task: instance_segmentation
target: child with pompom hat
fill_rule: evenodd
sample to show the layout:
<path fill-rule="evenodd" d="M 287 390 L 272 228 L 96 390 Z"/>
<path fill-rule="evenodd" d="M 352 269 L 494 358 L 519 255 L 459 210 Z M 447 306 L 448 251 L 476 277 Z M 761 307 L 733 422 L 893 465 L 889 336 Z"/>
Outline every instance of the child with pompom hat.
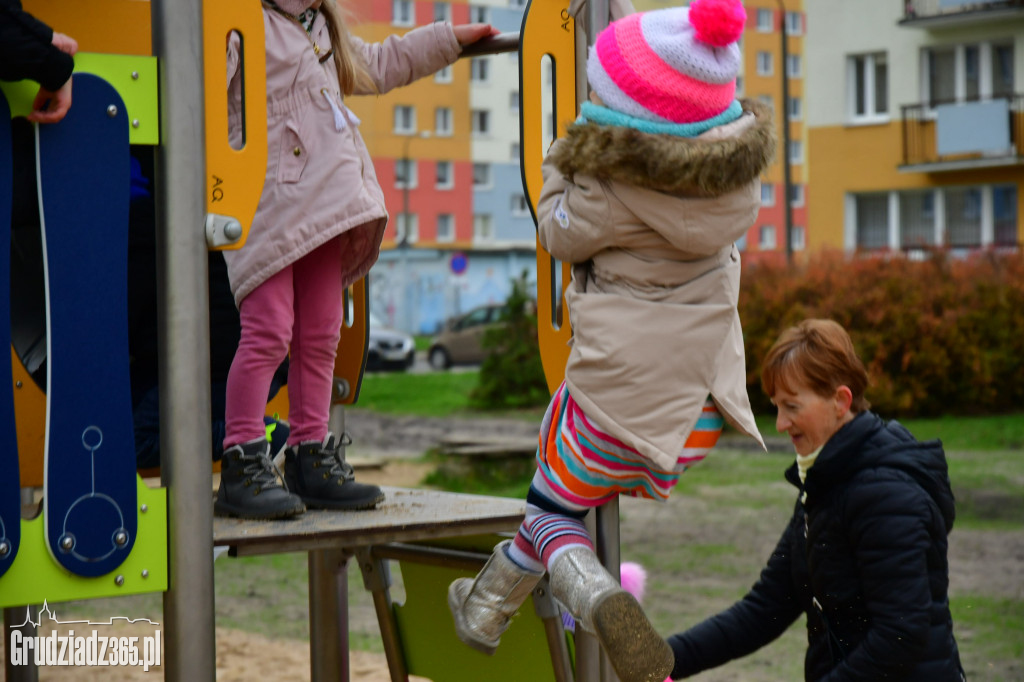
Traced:
<path fill-rule="evenodd" d="M 735 82 L 741 60 L 738 44 L 747 17 L 740 0 L 695 0 L 688 6 L 622 16 L 598 35 L 586 65 L 592 100 L 582 105 L 579 119 L 551 146 L 543 165 L 544 184 L 537 208 L 539 241 L 556 259 L 573 264 L 572 281 L 565 294 L 573 333 L 564 382 L 552 398 L 541 425 L 536 472 L 528 494 L 525 519 L 515 538 L 500 544 L 476 578 L 456 580 L 448 593 L 458 636 L 472 647 L 492 654 L 511 618 L 547 570 L 551 591 L 581 627 L 596 634 L 622 682 L 663 681 L 673 667 L 672 651 L 648 620 L 638 602 L 600 564 L 583 520 L 588 511 L 621 493 L 665 501 L 683 471 L 703 459 L 717 441 L 725 420 L 763 445 L 747 400 L 742 332 L 736 307 L 741 263 L 735 243 L 754 222 L 760 205 L 760 176 L 774 155 L 775 139 L 768 109 L 754 102 L 735 100 Z"/>

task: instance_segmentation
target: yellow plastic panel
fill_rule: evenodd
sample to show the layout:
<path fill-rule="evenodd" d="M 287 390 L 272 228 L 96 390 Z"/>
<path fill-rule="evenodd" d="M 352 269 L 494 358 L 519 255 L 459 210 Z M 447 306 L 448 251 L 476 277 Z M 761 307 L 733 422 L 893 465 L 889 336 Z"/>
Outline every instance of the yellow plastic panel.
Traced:
<path fill-rule="evenodd" d="M 20 486 L 25 487 L 39 487 L 43 486 L 44 439 L 46 396 L 29 374 L 13 347 L 11 347 L 12 376 L 14 383 L 14 395 L 15 415 L 20 473 Z"/>
<path fill-rule="evenodd" d="M 358 397 L 365 365 L 369 328 L 369 305 L 367 281 L 365 277 L 356 282 L 347 290 L 340 339 L 335 362 L 334 376 L 345 381 L 348 386 L 348 393 L 343 396 L 334 395 L 333 404 L 351 405 L 355 403 Z"/>
<path fill-rule="evenodd" d="M 152 52 L 151 8 L 149 0 L 67 0 L 60 2 L 53 0 L 23 0 L 23 6 L 25 10 L 57 31 L 69 35 L 77 41 L 80 51 L 151 56 Z"/>
<path fill-rule="evenodd" d="M 267 163 L 266 95 L 266 59 L 263 14 L 258 0 L 206 0 L 203 5 L 207 198 L 207 213 L 236 219 L 241 225 L 241 238 L 229 244 L 210 248 L 237 249 L 244 245 L 263 187 Z M 245 143 L 241 149 L 233 149 L 229 143 L 227 114 L 226 46 L 228 35 L 235 30 L 242 36 L 243 52 Z"/>
<path fill-rule="evenodd" d="M 543 147 L 543 117 L 544 84 L 541 77 L 542 62 L 546 56 L 552 60 L 554 113 L 560 134 L 564 134 L 564 123 L 575 119 L 577 111 L 575 87 L 576 78 L 575 57 L 575 23 L 568 10 L 569 0 L 531 0 L 522 28 L 520 48 L 523 175 L 526 193 L 535 214 L 542 184 L 541 166 L 545 151 Z M 568 317 L 565 313 L 564 290 L 570 280 L 570 265 L 556 263 L 538 242 L 537 250 L 538 328 L 541 357 L 549 389 L 554 393 L 564 377 L 564 369 L 569 353 L 568 343 L 571 333 Z M 555 324 L 556 301 L 561 301 L 562 321 L 560 325 Z M 561 291 L 554 291 L 557 281 L 555 269 L 561 267 Z"/>

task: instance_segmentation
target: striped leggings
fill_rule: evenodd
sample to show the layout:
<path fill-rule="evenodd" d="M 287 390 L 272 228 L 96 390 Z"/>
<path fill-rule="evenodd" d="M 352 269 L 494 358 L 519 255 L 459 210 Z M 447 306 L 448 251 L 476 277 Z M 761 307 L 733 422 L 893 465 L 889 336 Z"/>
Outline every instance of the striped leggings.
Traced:
<path fill-rule="evenodd" d="M 599 506 L 620 494 L 665 501 L 683 471 L 701 461 L 715 445 L 723 429 L 723 420 L 710 397 L 705 404 L 702 415 L 688 437 L 673 469 L 668 471 L 656 468 L 634 449 L 605 433 L 591 421 L 575 403 L 564 382 L 550 402 L 541 426 L 537 458 L 538 466 L 527 497 L 526 516 L 509 550 L 509 557 L 524 568 L 535 572 L 547 569 L 562 551 L 576 544 L 594 548 L 582 520 L 590 508 Z"/>

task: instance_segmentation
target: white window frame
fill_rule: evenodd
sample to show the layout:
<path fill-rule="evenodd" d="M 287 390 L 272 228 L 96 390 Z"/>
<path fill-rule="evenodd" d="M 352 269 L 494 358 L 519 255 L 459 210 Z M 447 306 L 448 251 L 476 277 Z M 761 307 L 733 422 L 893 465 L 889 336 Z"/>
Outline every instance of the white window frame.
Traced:
<path fill-rule="evenodd" d="M 768 51 L 758 51 L 756 57 L 756 71 L 759 76 L 770 76 L 774 75 L 774 56 L 772 52 Z"/>
<path fill-rule="evenodd" d="M 433 4 L 433 14 L 435 22 L 452 22 L 451 4 L 447 2 L 435 2 Z"/>
<path fill-rule="evenodd" d="M 758 8 L 756 11 L 756 30 L 761 33 L 769 33 L 774 31 L 775 21 L 775 14 L 774 10 L 767 8 Z"/>
<path fill-rule="evenodd" d="M 419 237 L 418 214 L 410 212 L 411 213 L 397 213 L 395 222 L 396 230 L 396 242 L 401 243 L 405 241 L 410 244 L 418 242 Z"/>
<path fill-rule="evenodd" d="M 392 25 L 402 27 L 410 27 L 415 25 L 415 2 L 412 0 L 392 0 Z"/>
<path fill-rule="evenodd" d="M 509 0 L 509 8 L 515 8 L 520 9 L 525 7 L 527 3 L 527 0 Z"/>
<path fill-rule="evenodd" d="M 490 136 L 492 124 L 490 110 L 484 109 L 474 109 L 471 113 L 471 128 L 473 136 L 482 137 Z"/>
<path fill-rule="evenodd" d="M 790 197 L 790 207 L 799 208 L 804 206 L 806 201 L 805 188 L 804 184 L 790 184 L 790 190 L 795 196 Z"/>
<path fill-rule="evenodd" d="M 453 82 L 453 70 L 451 65 L 446 65 L 434 73 L 434 82 L 442 84 L 447 84 Z"/>
<path fill-rule="evenodd" d="M 470 16 L 469 23 L 490 23 L 490 17 L 489 8 L 485 6 L 470 5 Z"/>
<path fill-rule="evenodd" d="M 396 160 L 395 165 L 395 187 L 401 189 L 415 189 L 418 185 L 418 164 L 416 159 L 408 158 L 401 158 Z"/>
<path fill-rule="evenodd" d="M 952 45 L 932 45 L 922 48 L 921 59 L 921 73 L 920 80 L 922 92 L 922 102 L 931 103 L 929 60 L 929 54 L 934 51 L 954 49 L 954 96 L 957 103 L 967 101 L 967 64 L 966 51 L 968 47 L 978 48 L 979 70 L 979 85 L 978 100 L 986 100 L 992 97 L 993 89 L 992 57 L 993 48 L 1008 46 L 1015 50 L 1016 44 L 1003 40 L 987 41 L 982 40 Z M 1020 61 L 1014 54 L 1014 62 Z M 1020 78 L 1016 73 L 1014 78 Z"/>
<path fill-rule="evenodd" d="M 793 79 L 803 78 L 802 65 L 802 56 L 798 54 L 787 54 L 787 77 Z"/>
<path fill-rule="evenodd" d="M 493 173 L 491 165 L 490 163 L 476 162 L 473 165 L 473 189 L 483 189 L 493 187 Z M 485 176 L 484 180 L 480 182 L 477 181 L 478 170 L 481 170 Z"/>
<path fill-rule="evenodd" d="M 793 251 L 802 251 L 806 249 L 806 230 L 804 226 L 793 225 L 791 229 L 791 238 L 792 242 L 791 247 Z"/>
<path fill-rule="evenodd" d="M 453 112 L 451 107 L 435 107 L 435 134 L 440 137 L 452 137 L 454 126 L 453 123 Z"/>
<path fill-rule="evenodd" d="M 470 62 L 470 79 L 473 84 L 481 85 L 490 83 L 490 61 L 488 57 L 473 57 Z"/>
<path fill-rule="evenodd" d="M 491 214 L 474 214 L 473 221 L 473 242 L 493 242 L 495 238 L 494 222 Z"/>
<path fill-rule="evenodd" d="M 521 146 L 519 142 L 512 142 L 510 146 L 510 158 L 512 162 L 518 164 L 521 159 Z"/>
<path fill-rule="evenodd" d="M 788 120 L 793 121 L 798 121 L 802 120 L 802 99 L 799 97 L 789 96 L 788 101 L 787 112 Z"/>
<path fill-rule="evenodd" d="M 436 241 L 440 243 L 450 243 L 455 241 L 456 234 L 455 225 L 455 215 L 450 213 L 443 213 L 437 215 L 436 232 Z M 447 225 L 447 234 L 442 234 L 441 226 L 444 221 Z"/>
<path fill-rule="evenodd" d="M 513 217 L 522 217 L 530 215 L 529 204 L 524 194 L 520 193 L 510 195 L 510 212 Z"/>
<path fill-rule="evenodd" d="M 800 36 L 804 34 L 802 13 L 798 12 L 786 11 L 784 19 L 786 23 L 786 32 L 788 36 Z"/>
<path fill-rule="evenodd" d="M 435 165 L 435 188 L 442 190 L 452 189 L 455 183 L 454 174 L 454 163 L 449 160 L 438 160 Z M 441 168 L 446 168 L 445 174 L 445 178 L 442 182 L 441 174 Z"/>
<path fill-rule="evenodd" d="M 412 105 L 395 105 L 393 114 L 394 122 L 394 134 L 409 135 L 415 134 L 417 129 L 416 112 L 416 107 Z"/>
<path fill-rule="evenodd" d="M 775 205 L 776 201 L 776 189 L 774 183 L 766 182 L 762 181 L 761 188 L 761 207 L 771 207 Z"/>
<path fill-rule="evenodd" d="M 804 163 L 804 149 L 802 140 L 790 140 L 790 163 L 793 165 L 800 165 Z"/>
<path fill-rule="evenodd" d="M 881 112 L 876 111 L 875 91 L 876 63 L 879 57 L 885 60 L 887 87 L 891 86 L 891 78 L 889 74 L 888 53 L 879 52 L 847 56 L 847 113 L 850 123 L 884 123 L 890 121 L 890 114 L 888 109 L 891 105 L 891 95 L 887 94 L 886 110 Z M 864 66 L 864 88 L 863 97 L 865 104 L 865 112 L 861 114 L 856 113 L 857 89 L 856 69 L 858 61 L 862 61 Z"/>
<path fill-rule="evenodd" d="M 520 107 L 520 92 L 518 89 L 510 92 L 509 99 L 509 106 L 510 112 L 518 114 Z"/>
<path fill-rule="evenodd" d="M 769 224 L 762 224 L 758 230 L 758 251 L 772 251 L 777 249 L 777 229 L 775 225 Z"/>

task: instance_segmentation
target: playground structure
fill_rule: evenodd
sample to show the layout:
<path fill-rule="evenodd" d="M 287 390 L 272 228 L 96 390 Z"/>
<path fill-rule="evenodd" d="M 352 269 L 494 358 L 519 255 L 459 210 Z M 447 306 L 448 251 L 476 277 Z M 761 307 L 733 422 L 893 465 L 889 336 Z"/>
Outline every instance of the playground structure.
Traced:
<path fill-rule="evenodd" d="M 310 511 L 298 522 L 252 522 L 213 518 L 210 500 L 210 470 L 201 454 L 212 450 L 208 411 L 195 406 L 210 404 L 209 359 L 207 316 L 194 314 L 207 306 L 206 250 L 243 247 L 261 190 L 266 158 L 261 10 L 256 0 L 244 6 L 232 0 L 92 0 L 88 3 L 25 1 L 26 10 L 78 39 L 82 52 L 76 56 L 75 105 L 62 124 L 36 127 L 42 224 L 47 257 L 48 388 L 38 388 L 12 347 L 12 403 L 0 399 L 0 411 L 18 438 L 0 456 L 0 602 L 5 609 L 5 628 L 24 619 L 25 605 L 147 592 L 164 592 L 165 678 L 173 680 L 215 679 L 213 546 L 229 546 L 233 555 L 304 551 L 308 553 L 312 680 L 348 680 L 346 579 L 349 557 L 356 557 L 375 604 L 393 680 L 430 668 L 416 659 L 416 617 L 448 622 L 448 612 L 423 603 L 420 616 L 390 604 L 387 561 L 400 561 L 409 586 L 414 564 L 474 573 L 489 553 L 494 533 L 515 531 L 522 519 L 521 501 L 387 488 L 385 509 L 355 514 Z M 127 344 L 123 334 L 124 262 L 118 262 L 127 227 L 128 145 L 157 145 L 157 224 L 161 386 L 161 488 L 150 489 L 136 472 L 127 401 Z M 520 50 L 522 163 L 524 186 L 533 211 L 540 192 L 544 103 L 549 102 L 558 123 L 573 120 L 587 89 L 582 69 L 588 43 L 609 18 L 609 0 L 531 0 L 519 35 L 502 35 L 466 50 L 467 55 Z M 557 609 L 542 583 L 533 597 L 550 657 L 534 651 L 556 680 L 610 680 L 614 677 L 594 638 L 580 632 L 568 652 Z M 333 432 L 345 433 L 345 407 L 357 400 L 365 360 L 368 302 L 365 279 L 348 290 L 331 417 Z M 555 261 L 538 245 L 538 313 L 542 359 L 552 391 L 561 381 L 570 329 L 559 320 L 569 267 Z M 224 37 L 235 29 L 245 37 L 246 145 L 233 150 L 227 140 Z M 11 167 L 3 149 L 11 117 L 25 114 L 34 86 L 6 83 L 0 105 L 0 216 L 11 214 L 4 197 Z M 600 556 L 613 575 L 618 575 L 618 508 L 614 501 L 589 518 Z M 44 510 L 36 519 L 20 519 L 20 508 L 36 487 L 44 487 Z M 7 680 L 35 680 L 36 670 L 7 663 Z M 424 576 L 424 585 L 442 594 L 450 575 Z M 509 659 L 538 641 L 506 642 Z M 552 68 L 551 91 L 543 92 L 542 61 Z M 489 661 L 463 647 L 473 663 Z M 70 157 L 68 172 L 51 173 Z M 287 400 L 269 409 L 287 413 Z M 480 670 L 472 668 L 464 679 L 478 679 Z M 109 198 L 123 189 L 123 203 Z M 70 525 L 77 513 L 88 518 Z"/>

